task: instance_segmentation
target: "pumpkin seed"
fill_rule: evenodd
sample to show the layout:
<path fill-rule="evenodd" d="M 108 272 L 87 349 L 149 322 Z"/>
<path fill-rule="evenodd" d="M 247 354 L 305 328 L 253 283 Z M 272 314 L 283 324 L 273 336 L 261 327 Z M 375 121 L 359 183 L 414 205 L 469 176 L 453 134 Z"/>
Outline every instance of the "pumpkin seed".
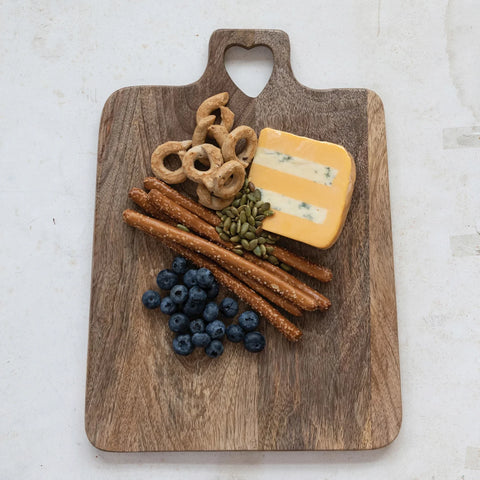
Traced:
<path fill-rule="evenodd" d="M 272 210 L 266 210 L 264 213 L 264 215 L 267 216 L 265 217 L 270 216 L 274 214 L 274 211 Z"/>
<path fill-rule="evenodd" d="M 246 239 L 242 239 L 241 242 L 241 244 L 244 249 L 249 250 L 249 243 Z"/>
<path fill-rule="evenodd" d="M 255 220 L 255 225 L 256 227 L 260 227 L 262 224 L 262 222 L 261 221 Z"/>
<path fill-rule="evenodd" d="M 230 235 L 235 235 L 237 231 L 237 225 L 236 223 L 232 223 L 230 227 Z"/>
<path fill-rule="evenodd" d="M 224 221 L 223 226 L 223 230 L 226 232 L 228 232 L 232 223 L 232 219 L 229 217 Z"/>
<path fill-rule="evenodd" d="M 176 227 L 181 230 L 185 232 L 190 232 L 190 231 L 185 225 L 181 224 L 177 224 Z"/>
<path fill-rule="evenodd" d="M 235 195 L 235 199 L 240 199 L 242 196 L 242 191 L 240 191 Z"/>
<path fill-rule="evenodd" d="M 247 197 L 246 194 L 243 194 L 241 198 L 240 205 L 245 205 L 247 201 Z"/>
<path fill-rule="evenodd" d="M 262 245 L 266 242 L 266 240 L 263 236 L 259 236 L 261 237 L 258 237 L 258 242 L 261 246 Z"/>
<path fill-rule="evenodd" d="M 245 214 L 247 218 L 251 215 L 251 209 L 249 205 L 247 205 L 245 209 Z"/>
<path fill-rule="evenodd" d="M 258 244 L 258 239 L 254 238 L 256 239 L 254 239 L 249 242 L 249 246 L 250 250 L 252 250 L 256 248 Z"/>
<path fill-rule="evenodd" d="M 249 224 L 253 226 L 255 226 L 255 218 L 253 216 L 249 215 L 247 219 Z"/>
<path fill-rule="evenodd" d="M 223 241 L 227 242 L 231 241 L 230 240 L 229 236 L 222 232 L 223 233 L 219 234 L 220 237 Z"/>
<path fill-rule="evenodd" d="M 242 224 L 246 222 L 246 213 L 244 209 L 240 214 L 239 217 L 239 219 Z"/>
<path fill-rule="evenodd" d="M 238 255 L 243 255 L 243 253 L 244 253 L 242 249 L 235 248 L 231 251 Z"/>
<path fill-rule="evenodd" d="M 261 257 L 261 251 L 260 246 L 256 246 L 253 250 L 253 252 L 256 256 Z"/>
<path fill-rule="evenodd" d="M 256 202 L 254 206 L 258 208 L 257 209 L 261 207 L 264 203 L 262 200 L 260 200 Z"/>
<path fill-rule="evenodd" d="M 232 206 L 237 207 L 240 205 L 240 199 L 236 197 L 236 199 L 232 202 Z"/>
<path fill-rule="evenodd" d="M 223 214 L 221 213 L 223 212 L 217 211 L 215 212 L 218 217 L 221 218 L 222 218 Z"/>
<path fill-rule="evenodd" d="M 237 207 L 232 205 L 230 208 L 231 208 L 231 210 L 235 217 L 238 217 L 239 213 L 237 208 L 235 208 Z"/>
<path fill-rule="evenodd" d="M 244 238 L 248 240 L 253 240 L 255 237 L 255 233 L 249 231 L 245 233 Z"/>
<path fill-rule="evenodd" d="M 259 215 L 255 216 L 255 219 L 261 222 L 262 221 L 264 220 L 265 216 L 266 215 Z"/>
<path fill-rule="evenodd" d="M 249 229 L 249 226 L 251 226 L 247 223 L 245 223 L 241 226 L 240 235 L 242 237 L 246 234 Z"/>
<path fill-rule="evenodd" d="M 239 242 L 240 241 L 240 237 L 239 235 L 235 235 L 230 237 L 230 242 L 235 243 Z"/>
<path fill-rule="evenodd" d="M 267 238 L 266 241 L 267 244 L 274 245 L 276 243 L 275 240 L 270 239 L 272 238 Z"/>
<path fill-rule="evenodd" d="M 227 213 L 228 208 L 226 208 L 228 207 L 225 208 L 220 212 L 224 215 L 228 214 Z"/>
<path fill-rule="evenodd" d="M 266 248 L 264 244 L 260 244 L 259 246 L 261 253 L 262 257 L 266 256 Z"/>
<path fill-rule="evenodd" d="M 255 201 L 257 201 L 261 200 L 261 191 L 258 189 L 256 189 L 253 193 Z"/>
<path fill-rule="evenodd" d="M 289 272 L 291 272 L 292 269 L 291 266 L 288 265 L 284 263 L 280 263 L 280 268 L 281 268 L 286 271 Z"/>
<path fill-rule="evenodd" d="M 258 211 L 257 207 L 254 206 L 251 210 L 251 214 L 254 218 L 255 216 L 256 218 Z"/>
<path fill-rule="evenodd" d="M 255 226 L 253 226 L 248 223 L 247 222 L 248 228 L 248 230 L 256 234 L 256 230 Z"/>
<path fill-rule="evenodd" d="M 245 211 L 246 205 L 242 205 L 237 209 L 239 213 L 240 214 L 244 209 Z"/>
<path fill-rule="evenodd" d="M 270 246 L 267 245 L 266 247 L 266 251 L 268 254 L 272 254 L 274 250 L 274 247 Z"/>
<path fill-rule="evenodd" d="M 263 212 L 269 210 L 271 206 L 269 202 L 265 202 L 259 207 L 258 208 L 259 212 Z"/>
<path fill-rule="evenodd" d="M 242 224 L 243 223 L 239 220 L 241 219 L 237 220 L 237 232 L 240 232 Z"/>
<path fill-rule="evenodd" d="M 251 201 L 255 201 L 253 202 L 260 200 L 255 198 L 254 192 L 247 194 L 247 198 Z"/>
<path fill-rule="evenodd" d="M 215 230 L 218 231 L 216 232 L 220 234 L 223 233 L 223 229 L 219 226 L 218 226 L 216 228 L 215 226 Z"/>
<path fill-rule="evenodd" d="M 273 255 L 269 255 L 267 259 L 268 261 L 274 265 L 278 265 L 279 263 L 278 259 L 274 256 Z"/>

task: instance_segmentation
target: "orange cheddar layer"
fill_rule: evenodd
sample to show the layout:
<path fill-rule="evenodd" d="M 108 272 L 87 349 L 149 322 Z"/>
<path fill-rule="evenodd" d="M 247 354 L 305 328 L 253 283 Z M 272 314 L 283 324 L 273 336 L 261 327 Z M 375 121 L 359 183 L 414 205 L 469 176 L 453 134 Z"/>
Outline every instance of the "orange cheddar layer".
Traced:
<path fill-rule="evenodd" d="M 329 248 L 334 244 L 341 232 L 349 209 L 356 174 L 355 165 L 352 157 L 342 146 L 327 142 L 318 141 L 267 128 L 261 131 L 258 142 L 258 147 L 250 169 L 249 178 L 262 192 L 262 200 L 270 203 L 275 214 L 265 219 L 262 226 L 265 230 L 321 248 Z"/>

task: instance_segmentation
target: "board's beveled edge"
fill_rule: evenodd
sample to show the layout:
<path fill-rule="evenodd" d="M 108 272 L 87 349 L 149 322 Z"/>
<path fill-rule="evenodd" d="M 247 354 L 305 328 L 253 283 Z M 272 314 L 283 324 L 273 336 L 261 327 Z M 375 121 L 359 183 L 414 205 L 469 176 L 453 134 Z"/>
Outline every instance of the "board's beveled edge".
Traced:
<path fill-rule="evenodd" d="M 400 372 L 393 255 L 393 247 L 391 223 L 387 152 L 384 109 L 381 98 L 373 91 L 367 89 L 368 147 L 369 171 L 369 210 L 370 268 L 371 334 L 371 411 L 370 434 L 366 449 L 376 449 L 384 447 L 393 442 L 400 432 L 402 418 Z M 380 346 L 382 355 L 378 351 Z M 386 351 L 389 355 L 385 356 Z"/>

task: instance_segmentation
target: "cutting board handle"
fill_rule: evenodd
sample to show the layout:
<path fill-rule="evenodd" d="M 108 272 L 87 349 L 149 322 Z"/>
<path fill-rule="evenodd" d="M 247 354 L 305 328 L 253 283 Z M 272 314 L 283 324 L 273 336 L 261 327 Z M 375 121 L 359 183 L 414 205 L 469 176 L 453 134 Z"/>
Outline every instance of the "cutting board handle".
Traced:
<path fill-rule="evenodd" d="M 209 47 L 209 55 L 207 68 L 207 72 L 212 70 L 218 74 L 226 74 L 224 59 L 225 53 L 227 49 L 233 46 L 237 46 L 249 49 L 259 46 L 264 46 L 269 48 L 272 52 L 274 65 L 270 82 L 275 81 L 278 75 L 293 77 L 290 62 L 290 42 L 287 33 L 281 30 L 267 29 L 220 29 L 213 32 L 210 38 Z"/>

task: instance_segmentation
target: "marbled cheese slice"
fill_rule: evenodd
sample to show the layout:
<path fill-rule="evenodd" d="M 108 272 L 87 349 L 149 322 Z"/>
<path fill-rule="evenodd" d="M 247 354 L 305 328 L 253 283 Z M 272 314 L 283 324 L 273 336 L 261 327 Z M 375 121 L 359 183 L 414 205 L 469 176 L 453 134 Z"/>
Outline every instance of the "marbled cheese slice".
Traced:
<path fill-rule="evenodd" d="M 262 192 L 262 200 L 270 203 L 275 214 L 265 219 L 263 225 L 265 230 L 321 248 L 328 248 L 334 244 L 341 232 L 348 212 L 356 176 L 355 164 L 350 154 L 341 145 L 318 141 L 265 127 L 260 133 L 257 150 L 250 169 L 249 178 Z"/>

